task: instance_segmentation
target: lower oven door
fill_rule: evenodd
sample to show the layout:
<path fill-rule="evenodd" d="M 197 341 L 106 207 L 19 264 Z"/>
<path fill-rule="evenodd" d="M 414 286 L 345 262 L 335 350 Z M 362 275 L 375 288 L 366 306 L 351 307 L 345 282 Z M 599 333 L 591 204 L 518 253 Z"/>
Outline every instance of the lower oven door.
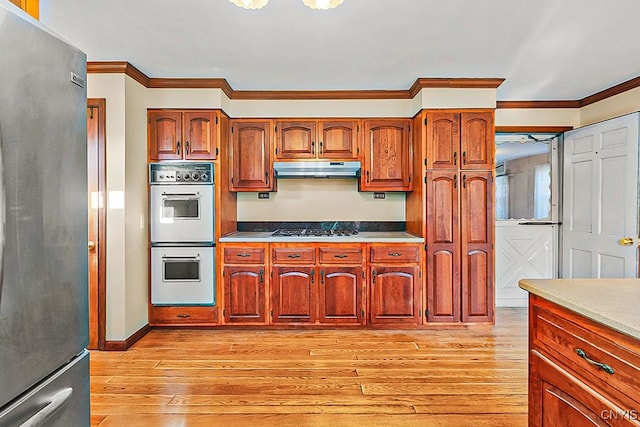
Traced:
<path fill-rule="evenodd" d="M 150 203 L 151 207 L 150 215 L 151 243 L 164 242 L 214 242 L 214 206 L 213 185 L 151 185 Z"/>
<path fill-rule="evenodd" d="M 151 303 L 155 305 L 215 305 L 215 247 L 176 247 L 164 246 L 151 248 Z"/>

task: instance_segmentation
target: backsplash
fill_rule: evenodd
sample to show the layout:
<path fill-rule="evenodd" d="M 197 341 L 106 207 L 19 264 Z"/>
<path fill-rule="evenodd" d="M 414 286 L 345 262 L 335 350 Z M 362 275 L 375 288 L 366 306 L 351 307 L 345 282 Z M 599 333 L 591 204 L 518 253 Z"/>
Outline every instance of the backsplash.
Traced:
<path fill-rule="evenodd" d="M 374 199 L 372 192 L 358 192 L 358 184 L 356 179 L 282 179 L 278 181 L 278 192 L 272 192 L 269 199 L 258 199 L 257 193 L 238 193 L 238 222 L 274 222 L 309 221 L 313 222 L 350 221 L 370 221 L 405 222 L 405 193 L 399 192 L 387 192 L 384 199 Z"/>
<path fill-rule="evenodd" d="M 307 222 L 297 221 L 287 221 L 285 222 L 237 222 L 237 231 L 256 232 L 269 232 L 281 229 L 293 229 L 314 228 L 324 230 L 343 230 L 354 229 L 360 232 L 397 231 L 406 231 L 406 223 L 401 221 L 396 222 L 366 221 L 337 221 L 317 222 L 311 221 Z"/>

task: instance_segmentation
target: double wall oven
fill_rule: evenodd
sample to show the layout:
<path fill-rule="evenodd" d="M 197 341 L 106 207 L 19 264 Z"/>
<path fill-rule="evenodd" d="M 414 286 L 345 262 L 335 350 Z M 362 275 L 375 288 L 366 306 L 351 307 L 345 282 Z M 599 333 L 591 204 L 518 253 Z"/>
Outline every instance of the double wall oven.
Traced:
<path fill-rule="evenodd" d="M 215 247 L 214 218 L 215 209 L 213 164 L 206 162 L 162 162 L 149 164 L 150 192 L 151 285 L 151 303 L 155 305 L 215 305 Z"/>

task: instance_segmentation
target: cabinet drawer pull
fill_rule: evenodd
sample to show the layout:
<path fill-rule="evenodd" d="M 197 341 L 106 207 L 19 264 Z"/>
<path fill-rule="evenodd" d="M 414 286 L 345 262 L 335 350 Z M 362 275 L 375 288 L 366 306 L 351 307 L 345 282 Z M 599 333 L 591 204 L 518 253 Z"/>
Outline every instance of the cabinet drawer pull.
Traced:
<path fill-rule="evenodd" d="M 344 254 L 338 254 L 334 255 L 335 258 L 339 258 L 341 259 L 348 258 L 348 255 Z"/>
<path fill-rule="evenodd" d="M 589 358 L 583 350 L 579 348 L 576 348 L 575 352 L 586 361 L 590 364 L 594 366 L 598 367 L 605 371 L 607 373 L 612 375 L 614 374 L 614 370 L 608 365 L 603 363 L 597 362 Z"/>
<path fill-rule="evenodd" d="M 190 314 L 177 314 L 176 316 L 179 318 L 189 318 L 190 316 Z"/>
<path fill-rule="evenodd" d="M 246 258 L 251 256 L 251 254 L 245 253 L 239 253 L 238 252 L 237 257 L 241 257 Z"/>
<path fill-rule="evenodd" d="M 397 257 L 401 256 L 401 253 L 396 252 L 392 252 L 387 254 L 390 256 Z"/>
<path fill-rule="evenodd" d="M 289 254 L 288 257 L 291 258 L 299 258 L 302 256 L 299 254 Z"/>

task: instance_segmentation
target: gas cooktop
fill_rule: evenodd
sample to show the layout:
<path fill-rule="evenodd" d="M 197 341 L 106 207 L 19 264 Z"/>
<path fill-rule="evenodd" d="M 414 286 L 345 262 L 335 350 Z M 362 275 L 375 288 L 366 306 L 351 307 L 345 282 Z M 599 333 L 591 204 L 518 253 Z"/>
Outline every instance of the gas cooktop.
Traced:
<path fill-rule="evenodd" d="M 359 230 L 353 229 L 329 229 L 307 228 L 299 228 L 297 229 L 279 229 L 271 233 L 271 236 L 296 237 L 340 237 L 357 235 Z"/>

